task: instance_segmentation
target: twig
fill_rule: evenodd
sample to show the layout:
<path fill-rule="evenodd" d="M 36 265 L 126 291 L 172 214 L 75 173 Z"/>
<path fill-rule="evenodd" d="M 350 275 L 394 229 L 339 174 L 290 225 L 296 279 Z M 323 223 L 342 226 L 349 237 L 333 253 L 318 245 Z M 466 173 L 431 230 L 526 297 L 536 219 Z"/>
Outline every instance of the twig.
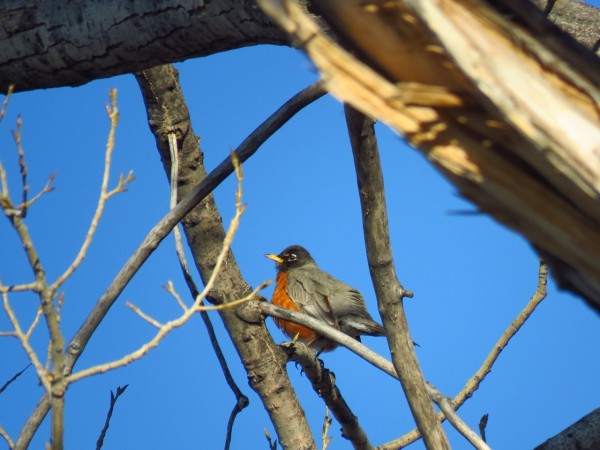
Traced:
<path fill-rule="evenodd" d="M 249 405 L 249 400 L 238 388 L 239 395 L 234 391 L 237 400 L 230 414 L 227 425 L 226 432 L 226 436 L 224 448 L 225 450 L 229 450 L 231 443 L 231 439 L 235 420 L 238 414 Z M 223 364 L 222 367 L 223 371 L 229 372 L 228 367 L 223 368 Z M 233 380 L 230 373 L 229 377 L 233 383 Z M 231 385 L 228 379 L 228 383 L 231 389 Z"/>
<path fill-rule="evenodd" d="M 260 302 L 259 307 L 263 313 L 299 324 L 300 324 L 312 329 L 324 337 L 344 346 L 365 360 L 394 378 L 398 379 L 395 367 L 390 361 L 369 349 L 363 344 L 331 326 L 325 323 L 311 317 L 303 313 L 292 311 L 264 302 Z M 426 384 L 427 393 L 429 397 L 439 405 L 441 409 L 447 407 L 437 402 L 446 398 L 430 384 Z M 398 442 L 401 440 L 397 440 L 392 443 L 385 444 L 378 449 L 386 449 L 399 448 Z M 462 434 L 466 426 L 454 413 L 453 421 L 462 427 L 457 429 Z M 444 420 L 444 415 L 437 415 L 437 420 Z M 474 432 L 468 431 L 469 439 Z M 418 433 L 415 438 L 411 442 L 419 438 Z M 403 441 L 400 446 L 407 445 Z"/>
<path fill-rule="evenodd" d="M 0 388 L 0 394 L 13 382 L 31 366 L 31 363 L 25 367 L 25 368 L 18 372 L 1 387 Z"/>
<path fill-rule="evenodd" d="M 110 420 L 111 420 L 114 408 L 119 397 L 124 393 L 128 386 L 128 384 L 122 387 L 118 387 L 115 395 L 111 389 L 110 397 L 111 396 L 109 409 L 107 413 L 106 420 L 103 428 L 97 441 L 96 450 L 100 450 L 103 445 L 105 436 L 110 424 Z"/>
<path fill-rule="evenodd" d="M 67 347 L 67 355 L 65 361 L 65 370 L 70 371 L 82 353 L 92 335 L 122 291 L 134 275 L 177 223 L 184 217 L 234 170 L 229 157 L 216 168 L 195 188 L 179 202 L 177 206 L 162 218 L 152 229 L 128 260 L 107 289 L 100 297 L 97 303 Z M 311 85 L 294 96 L 257 128 L 236 150 L 240 162 L 244 162 L 253 155 L 264 142 L 299 111 L 327 93 L 320 82 Z M 18 448 L 26 448 L 48 411 L 49 406 L 48 399 L 45 395 L 38 403 L 37 407 L 25 424 L 17 443 Z"/>
<path fill-rule="evenodd" d="M 181 297 L 174 288 L 173 282 L 169 281 L 168 281 L 167 285 L 163 287 L 174 297 L 181 308 L 184 311 L 188 309 L 187 305 L 185 305 L 185 304 L 181 298 Z M 199 292 L 196 288 L 195 294 L 193 294 L 194 299 L 199 293 Z M 187 283 L 187 279 L 186 277 L 186 281 Z M 177 229 L 176 227 L 175 230 Z"/>
<path fill-rule="evenodd" d="M 538 305 L 545 299 L 547 292 L 546 288 L 548 273 L 548 267 L 544 261 L 540 260 L 539 264 L 538 281 L 536 291 L 525 307 L 516 318 L 508 327 L 494 346 L 482 365 L 472 377 L 468 380 L 463 388 L 451 402 L 456 411 L 476 391 L 491 369 L 503 349 L 531 315 Z M 395 440 L 378 447 L 382 450 L 387 450 L 403 448 L 415 441 L 420 437 L 418 430 L 414 430 Z M 438 414 L 438 420 L 444 420 L 444 414 Z"/>
<path fill-rule="evenodd" d="M 235 382 L 226 361 L 220 346 L 209 316 L 205 310 L 201 310 L 200 314 L 207 330 L 210 341 L 227 383 L 230 388 L 235 395 L 236 401 L 228 420 L 226 429 L 225 450 L 229 450 L 231 443 L 231 439 L 235 420 L 238 414 L 249 405 L 249 400 L 247 396 L 243 394 Z M 168 139 L 171 158 L 170 194 L 170 209 L 174 208 L 177 203 L 177 193 L 179 170 L 179 156 L 177 135 L 175 131 L 168 133 Z M 196 299 L 200 297 L 199 289 L 194 281 L 185 256 L 179 224 L 173 229 L 174 233 L 176 252 L 187 285 L 192 297 Z M 173 283 L 169 282 L 168 289 L 177 300 L 181 308 L 185 311 L 187 307 L 173 287 Z"/>
<path fill-rule="evenodd" d="M 126 178 L 121 173 L 117 186 L 112 190 L 108 192 L 108 186 L 112 161 L 112 156 L 115 145 L 115 137 L 116 129 L 119 119 L 119 112 L 116 101 L 117 92 L 116 89 L 111 89 L 109 95 L 110 101 L 110 105 L 106 105 L 107 114 L 110 120 L 110 128 L 106 145 L 104 168 L 99 199 L 97 203 L 96 209 L 82 245 L 74 260 L 66 270 L 52 285 L 52 290 L 57 290 L 73 273 L 80 265 L 83 260 L 92 241 L 105 207 L 106 201 L 111 197 L 126 190 L 124 186 L 135 179 L 131 170 Z"/>
<path fill-rule="evenodd" d="M 464 437 L 478 450 L 490 450 L 490 447 L 471 429 L 468 426 L 458 415 L 454 409 L 449 399 L 439 392 L 434 386 L 430 385 L 431 388 L 430 393 L 432 399 L 437 404 L 448 420 L 459 433 Z"/>
<path fill-rule="evenodd" d="M 481 437 L 484 442 L 487 442 L 486 437 L 486 429 L 489 417 L 489 415 L 488 414 L 484 414 L 481 418 L 479 424 L 479 429 Z"/>
<path fill-rule="evenodd" d="M 6 333 L 5 336 L 12 336 L 17 338 L 35 369 L 41 384 L 43 385 L 47 392 L 50 392 L 51 388 L 50 380 L 48 380 L 47 373 L 43 365 L 22 329 L 13 309 L 12 308 L 9 301 L 8 293 L 2 293 L 4 309 L 10 321 L 14 331 Z"/>
<path fill-rule="evenodd" d="M 547 0 L 546 4 L 542 12 L 545 17 L 549 17 L 550 14 L 555 6 L 556 0 Z"/>
<path fill-rule="evenodd" d="M 164 325 L 146 314 L 139 308 L 133 304 L 129 302 L 127 302 L 124 304 L 135 312 L 135 313 L 148 322 L 156 328 L 160 330 Z"/>
<path fill-rule="evenodd" d="M 38 307 L 36 314 L 36 315 L 29 328 L 25 335 L 26 339 L 29 340 L 31 336 L 32 333 L 36 327 L 42 314 L 42 308 Z"/>
<path fill-rule="evenodd" d="M 2 105 L 2 107 L 0 111 L 0 122 L 1 122 L 5 115 L 10 98 L 14 90 L 14 85 L 10 84 L 12 85 L 9 85 L 7 93 Z"/>
<path fill-rule="evenodd" d="M 9 449 L 12 450 L 15 448 L 15 445 L 13 440 L 12 439 L 4 429 L 1 425 L 0 428 L 0 435 L 7 443 Z"/>
<path fill-rule="evenodd" d="M 327 406 L 326 407 L 322 431 L 322 439 L 323 445 L 322 450 L 327 450 L 328 447 L 330 443 L 333 438 L 333 436 L 329 437 L 328 436 L 330 426 L 332 422 L 332 420 L 329 415 L 329 410 Z"/>
<path fill-rule="evenodd" d="M 239 225 L 239 221 L 245 209 L 241 202 L 241 193 L 242 173 L 240 165 L 234 153 L 231 154 L 238 181 L 238 189 L 236 192 L 236 210 L 224 240 L 222 248 L 216 262 L 214 270 L 204 289 L 196 298 L 192 307 L 184 311 L 181 316 L 166 323 L 160 327 L 154 337 L 135 351 L 128 354 L 118 360 L 84 369 L 69 376 L 67 380 L 71 383 L 86 377 L 97 374 L 106 372 L 121 367 L 141 358 L 151 350 L 159 345 L 163 338 L 173 330 L 184 325 L 195 313 L 209 308 L 201 305 L 201 302 L 212 288 L 231 245 L 234 236 Z M 242 299 L 219 306 L 223 308 L 231 307 L 256 298 L 256 289 L 252 294 Z M 219 309 L 219 307 L 212 307 L 209 309 Z"/>
<path fill-rule="evenodd" d="M 20 170 L 22 182 L 22 198 L 21 217 L 25 219 L 27 212 L 27 196 L 29 189 L 27 182 L 27 166 L 25 162 L 24 155 L 24 150 L 22 146 L 21 137 L 22 120 L 21 116 L 18 116 L 16 124 L 16 130 L 13 130 L 12 133 L 13 138 L 17 147 L 18 158 L 18 162 Z"/>
<path fill-rule="evenodd" d="M 272 438 L 269 433 L 265 428 L 263 431 L 268 442 L 269 448 L 271 450 L 277 450 L 277 440 L 274 440 L 273 442 Z"/>

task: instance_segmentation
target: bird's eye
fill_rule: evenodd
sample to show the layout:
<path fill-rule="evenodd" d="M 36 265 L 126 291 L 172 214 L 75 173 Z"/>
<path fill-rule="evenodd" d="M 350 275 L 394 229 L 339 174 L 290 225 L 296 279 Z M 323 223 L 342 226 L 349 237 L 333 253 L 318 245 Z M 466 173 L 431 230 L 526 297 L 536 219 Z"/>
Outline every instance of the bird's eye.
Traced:
<path fill-rule="evenodd" d="M 297 255 L 293 253 L 291 253 L 290 255 L 289 253 L 288 260 L 291 261 L 295 261 L 297 259 Z"/>

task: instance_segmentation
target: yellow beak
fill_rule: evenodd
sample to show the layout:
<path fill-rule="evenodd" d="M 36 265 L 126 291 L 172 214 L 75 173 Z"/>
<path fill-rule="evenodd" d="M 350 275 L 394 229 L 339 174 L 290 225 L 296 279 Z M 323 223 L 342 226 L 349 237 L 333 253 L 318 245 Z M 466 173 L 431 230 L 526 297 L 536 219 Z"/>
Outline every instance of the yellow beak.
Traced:
<path fill-rule="evenodd" d="M 274 254 L 265 254 L 264 256 L 267 258 L 272 260 L 279 264 L 283 262 L 284 260 L 278 256 Z"/>

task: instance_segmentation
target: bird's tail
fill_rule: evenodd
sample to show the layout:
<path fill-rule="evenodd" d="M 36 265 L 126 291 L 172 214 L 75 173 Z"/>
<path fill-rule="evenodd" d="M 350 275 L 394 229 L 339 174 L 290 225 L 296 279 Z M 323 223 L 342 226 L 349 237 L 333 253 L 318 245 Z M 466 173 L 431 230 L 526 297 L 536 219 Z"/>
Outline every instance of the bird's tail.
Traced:
<path fill-rule="evenodd" d="M 382 325 L 369 318 L 357 317 L 344 318 L 346 319 L 340 323 L 340 330 L 349 335 L 354 336 L 366 335 L 373 336 L 385 336 L 385 331 Z"/>

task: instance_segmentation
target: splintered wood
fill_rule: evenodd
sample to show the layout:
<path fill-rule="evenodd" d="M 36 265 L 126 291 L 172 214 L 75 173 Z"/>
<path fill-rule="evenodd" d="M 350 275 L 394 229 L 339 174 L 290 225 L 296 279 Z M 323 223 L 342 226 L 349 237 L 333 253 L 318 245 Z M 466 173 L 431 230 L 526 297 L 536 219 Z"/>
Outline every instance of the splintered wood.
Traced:
<path fill-rule="evenodd" d="M 503 14 L 480 0 L 399 1 L 321 0 L 312 4 L 319 21 L 292 0 L 261 0 L 261 5 L 284 29 L 295 36 L 296 44 L 309 55 L 333 95 L 363 112 L 389 125 L 427 156 L 435 166 L 452 181 L 463 195 L 500 221 L 526 236 L 548 261 L 559 283 L 586 298 L 595 308 L 600 309 L 600 67 L 597 59 L 570 43 L 539 17 L 531 5 L 503 0 Z"/>

